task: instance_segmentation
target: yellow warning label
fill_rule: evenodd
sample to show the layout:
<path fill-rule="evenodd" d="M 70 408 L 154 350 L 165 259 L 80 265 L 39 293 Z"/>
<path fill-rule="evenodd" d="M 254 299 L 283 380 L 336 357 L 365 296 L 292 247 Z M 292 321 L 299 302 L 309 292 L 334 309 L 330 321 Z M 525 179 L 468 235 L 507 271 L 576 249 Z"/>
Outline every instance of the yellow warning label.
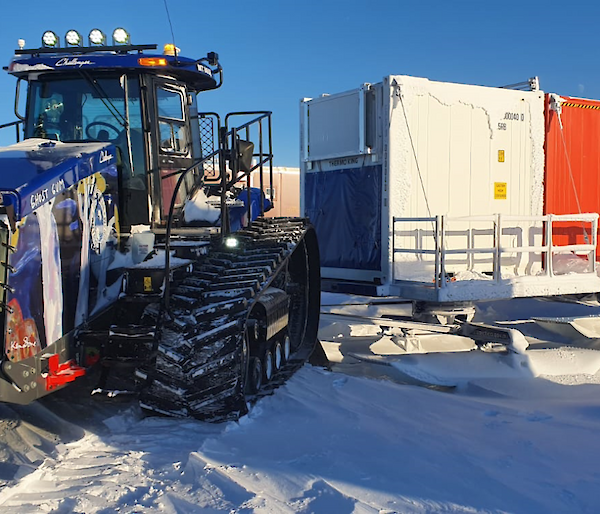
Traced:
<path fill-rule="evenodd" d="M 144 286 L 144 291 L 147 292 L 152 292 L 153 290 L 151 277 L 150 276 L 146 276 L 143 280 Z"/>
<path fill-rule="evenodd" d="M 505 151 L 503 150 L 498 150 L 498 162 L 505 162 Z"/>
<path fill-rule="evenodd" d="M 495 182 L 494 185 L 494 199 L 497 200 L 506 200 L 507 198 L 507 183 L 499 182 Z"/>

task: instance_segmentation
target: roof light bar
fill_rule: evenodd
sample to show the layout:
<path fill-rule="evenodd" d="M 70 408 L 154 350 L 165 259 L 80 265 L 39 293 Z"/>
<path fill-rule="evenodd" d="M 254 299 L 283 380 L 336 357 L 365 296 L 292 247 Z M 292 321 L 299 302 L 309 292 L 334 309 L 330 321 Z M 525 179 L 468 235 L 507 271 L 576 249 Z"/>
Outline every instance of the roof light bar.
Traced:
<path fill-rule="evenodd" d="M 100 46 L 106 44 L 106 35 L 99 29 L 96 28 L 91 30 L 88 36 L 90 46 Z"/>
<path fill-rule="evenodd" d="M 55 32 L 51 31 L 45 31 L 42 37 L 42 46 L 46 48 L 58 48 L 59 46 L 59 38 Z"/>

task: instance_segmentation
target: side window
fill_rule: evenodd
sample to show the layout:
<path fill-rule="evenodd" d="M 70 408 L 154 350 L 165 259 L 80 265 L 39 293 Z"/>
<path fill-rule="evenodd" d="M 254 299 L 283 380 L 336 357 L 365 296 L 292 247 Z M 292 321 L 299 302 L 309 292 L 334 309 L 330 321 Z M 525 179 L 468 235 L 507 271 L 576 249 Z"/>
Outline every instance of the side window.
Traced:
<path fill-rule="evenodd" d="M 169 210 L 180 174 L 192 164 L 192 144 L 190 138 L 190 129 L 188 115 L 186 89 L 184 85 L 166 83 L 158 79 L 154 87 L 156 106 L 157 146 L 160 183 L 161 205 L 160 217 L 164 221 L 168 215 Z M 180 208 L 186 200 L 188 192 L 193 185 L 193 177 L 188 175 L 177 191 L 174 207 Z"/>
<path fill-rule="evenodd" d="M 185 125 L 184 96 L 181 91 L 168 89 L 162 86 L 157 88 L 156 92 L 160 140 L 160 148 L 163 153 L 186 154 L 189 150 L 189 143 L 186 126 Z"/>

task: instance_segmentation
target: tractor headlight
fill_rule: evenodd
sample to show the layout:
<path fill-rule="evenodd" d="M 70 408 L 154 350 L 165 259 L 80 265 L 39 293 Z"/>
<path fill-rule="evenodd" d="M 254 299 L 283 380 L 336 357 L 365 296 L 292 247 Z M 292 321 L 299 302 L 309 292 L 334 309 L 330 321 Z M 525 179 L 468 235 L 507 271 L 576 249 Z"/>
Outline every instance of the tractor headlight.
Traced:
<path fill-rule="evenodd" d="M 51 31 L 45 31 L 42 38 L 42 43 L 43 47 L 51 48 L 58 47 L 59 45 L 59 39 L 55 32 Z"/>
<path fill-rule="evenodd" d="M 80 33 L 78 31 L 74 30 L 70 30 L 66 33 L 65 38 L 65 42 L 70 46 L 81 46 L 82 44 L 82 37 Z"/>
<path fill-rule="evenodd" d="M 105 45 L 106 41 L 106 37 L 104 33 L 99 29 L 92 29 L 90 32 L 88 37 L 90 45 L 93 46 Z"/>
<path fill-rule="evenodd" d="M 116 28 L 113 32 L 113 44 L 124 45 L 129 43 L 130 41 L 130 37 L 128 33 L 125 29 L 121 28 Z"/>
<path fill-rule="evenodd" d="M 229 237 L 225 239 L 225 246 L 228 248 L 237 248 L 239 244 L 238 240 L 236 238 L 232 237 Z"/>

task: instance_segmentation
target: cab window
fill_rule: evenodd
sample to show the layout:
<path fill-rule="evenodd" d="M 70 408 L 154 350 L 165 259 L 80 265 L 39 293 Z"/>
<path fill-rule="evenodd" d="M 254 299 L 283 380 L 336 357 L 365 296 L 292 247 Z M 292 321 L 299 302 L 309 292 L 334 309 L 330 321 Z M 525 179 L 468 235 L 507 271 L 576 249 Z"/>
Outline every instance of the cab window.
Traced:
<path fill-rule="evenodd" d="M 54 79 L 50 77 L 46 80 L 32 81 L 30 85 L 27 121 L 25 131 L 27 138 L 36 137 L 46 138 L 65 142 L 84 141 L 94 141 L 111 142 L 120 148 L 125 162 L 130 163 L 126 126 L 128 114 L 129 120 L 131 147 L 131 159 L 134 169 L 128 171 L 128 175 L 145 175 L 144 151 L 142 137 L 142 122 L 139 83 L 136 77 L 128 77 L 127 89 L 122 76 L 100 77 L 86 75 L 79 77 Z M 127 106 L 125 96 L 126 89 L 128 91 Z"/>
<path fill-rule="evenodd" d="M 160 148 L 163 153 L 167 153 L 184 154 L 188 152 L 189 144 L 185 122 L 184 97 L 181 91 L 169 89 L 166 87 L 159 87 L 156 91 L 160 140 Z"/>

